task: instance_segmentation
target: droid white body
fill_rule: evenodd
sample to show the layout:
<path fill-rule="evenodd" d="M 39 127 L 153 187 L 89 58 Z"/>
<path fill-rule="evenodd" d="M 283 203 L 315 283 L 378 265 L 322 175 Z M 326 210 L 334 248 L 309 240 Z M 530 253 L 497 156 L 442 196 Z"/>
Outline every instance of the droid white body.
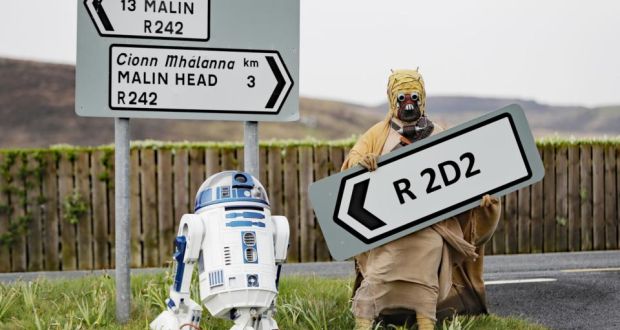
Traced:
<path fill-rule="evenodd" d="M 253 307 L 268 308 L 277 295 L 276 281 L 277 275 L 277 258 L 281 261 L 285 260 L 285 255 L 276 256 L 276 238 L 278 224 L 285 225 L 288 231 L 288 223 L 284 217 L 272 217 L 269 209 L 265 208 L 261 211 L 246 208 L 247 202 L 229 204 L 227 207 L 213 207 L 202 210 L 199 215 L 205 226 L 205 235 L 202 246 L 202 251 L 216 251 L 220 249 L 220 253 L 205 253 L 199 265 L 203 264 L 204 271 L 200 271 L 200 286 L 201 300 L 213 316 L 226 317 L 232 308 Z M 286 254 L 286 246 L 282 246 L 280 252 Z M 214 221 L 208 219 L 219 219 Z"/>
<path fill-rule="evenodd" d="M 201 307 L 189 298 L 190 286 L 194 264 L 198 265 L 200 300 L 213 316 L 232 320 L 236 323 L 232 330 L 279 329 L 273 318 L 280 266 L 286 259 L 289 236 L 288 220 L 282 216 L 272 216 L 268 200 L 263 187 L 255 178 L 244 172 L 226 171 L 212 176 L 205 181 L 197 193 L 195 214 L 187 214 L 182 217 L 175 242 L 176 250 L 174 257 L 176 263 L 175 278 L 166 303 L 169 308 L 151 323 L 151 329 L 162 330 L 176 330 L 185 325 L 197 327 L 201 316 Z"/>

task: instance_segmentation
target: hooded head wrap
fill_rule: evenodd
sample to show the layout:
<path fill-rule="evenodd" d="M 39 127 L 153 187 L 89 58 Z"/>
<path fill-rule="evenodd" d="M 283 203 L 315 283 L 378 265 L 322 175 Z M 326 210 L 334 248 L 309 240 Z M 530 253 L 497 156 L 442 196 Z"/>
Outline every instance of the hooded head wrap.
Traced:
<path fill-rule="evenodd" d="M 390 110 L 389 111 L 388 118 L 397 117 L 398 108 L 397 97 L 399 93 L 410 94 L 415 91 L 419 94 L 420 98 L 419 104 L 422 115 L 425 115 L 426 96 L 423 78 L 417 69 L 415 70 L 393 70 L 391 75 L 389 77 L 387 91 Z"/>

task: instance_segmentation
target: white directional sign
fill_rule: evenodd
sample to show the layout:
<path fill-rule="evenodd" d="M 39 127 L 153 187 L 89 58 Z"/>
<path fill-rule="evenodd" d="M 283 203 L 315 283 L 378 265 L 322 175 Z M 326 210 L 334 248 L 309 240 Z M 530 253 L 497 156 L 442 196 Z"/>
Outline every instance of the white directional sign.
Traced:
<path fill-rule="evenodd" d="M 541 180 L 544 174 L 542 164 L 522 110 L 517 106 L 512 106 L 413 144 L 396 152 L 387 155 L 380 160 L 378 169 L 373 172 L 357 167 L 313 184 L 310 189 L 310 196 L 331 253 L 337 259 L 344 259 L 418 230 L 478 205 L 485 194 L 499 196 Z"/>
<path fill-rule="evenodd" d="M 293 121 L 299 119 L 299 0 L 98 0 L 73 0 L 78 2 L 76 81 L 76 113 L 81 116 L 92 117 L 149 118 L 164 119 L 254 121 Z"/>
<path fill-rule="evenodd" d="M 139 46 L 112 45 L 110 52 L 110 107 L 115 110 L 143 109 L 152 111 L 156 110 L 210 112 L 259 113 L 277 113 L 293 85 L 292 80 L 278 52 L 272 51 L 256 51 L 224 49 L 203 49 Z"/>
<path fill-rule="evenodd" d="M 185 40 L 201 40 L 205 41 L 209 39 L 210 5 L 210 0 L 85 0 L 84 4 L 90 16 L 100 35 L 112 37 L 133 37 L 174 39 Z"/>

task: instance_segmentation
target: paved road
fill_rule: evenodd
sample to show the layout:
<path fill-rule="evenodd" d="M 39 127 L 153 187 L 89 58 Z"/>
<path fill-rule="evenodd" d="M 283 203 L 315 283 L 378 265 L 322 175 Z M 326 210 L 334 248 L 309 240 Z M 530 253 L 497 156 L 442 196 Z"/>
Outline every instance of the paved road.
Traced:
<path fill-rule="evenodd" d="M 604 252 L 561 253 L 503 256 L 490 256 L 485 259 L 485 276 L 490 312 L 505 316 L 517 315 L 556 329 L 620 329 L 620 251 Z M 283 275 L 310 275 L 336 277 L 353 277 L 353 266 L 351 262 L 332 262 L 330 263 L 298 264 L 286 264 L 283 270 Z M 41 277 L 50 279 L 59 278 L 71 278 L 103 273 L 105 271 L 91 272 L 53 272 L 10 274 L 0 274 L 0 282 L 10 282 L 18 279 L 29 280 Z M 134 273 L 149 273 L 162 271 L 159 269 L 135 270 Z"/>
<path fill-rule="evenodd" d="M 613 329 L 620 330 L 620 250 L 610 252 L 593 252 L 492 256 L 485 258 L 485 278 L 490 312 L 504 316 L 519 316 L 555 329 Z M 352 263 L 330 263 L 289 265 L 284 274 L 313 274 L 327 276 L 353 276 Z"/>
<path fill-rule="evenodd" d="M 489 307 L 491 312 L 501 315 L 519 315 L 555 329 L 620 329 L 620 251 L 610 252 L 507 256 L 490 258 L 485 266 Z M 528 279 L 533 282 L 512 283 L 509 281 Z"/>

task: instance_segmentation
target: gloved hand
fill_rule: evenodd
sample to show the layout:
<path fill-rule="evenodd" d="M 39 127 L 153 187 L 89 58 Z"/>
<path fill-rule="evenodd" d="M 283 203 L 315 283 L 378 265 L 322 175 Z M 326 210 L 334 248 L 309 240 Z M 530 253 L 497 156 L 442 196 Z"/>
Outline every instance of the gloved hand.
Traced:
<path fill-rule="evenodd" d="M 484 208 L 492 206 L 494 204 L 496 204 L 500 201 L 497 199 L 492 197 L 488 194 L 487 194 L 485 195 L 484 195 L 481 201 L 480 207 L 482 207 Z"/>
<path fill-rule="evenodd" d="M 377 155 L 370 153 L 366 153 L 359 162 L 358 164 L 370 171 L 374 171 L 377 169 L 378 165 L 377 163 L 378 159 L 378 155 Z"/>

